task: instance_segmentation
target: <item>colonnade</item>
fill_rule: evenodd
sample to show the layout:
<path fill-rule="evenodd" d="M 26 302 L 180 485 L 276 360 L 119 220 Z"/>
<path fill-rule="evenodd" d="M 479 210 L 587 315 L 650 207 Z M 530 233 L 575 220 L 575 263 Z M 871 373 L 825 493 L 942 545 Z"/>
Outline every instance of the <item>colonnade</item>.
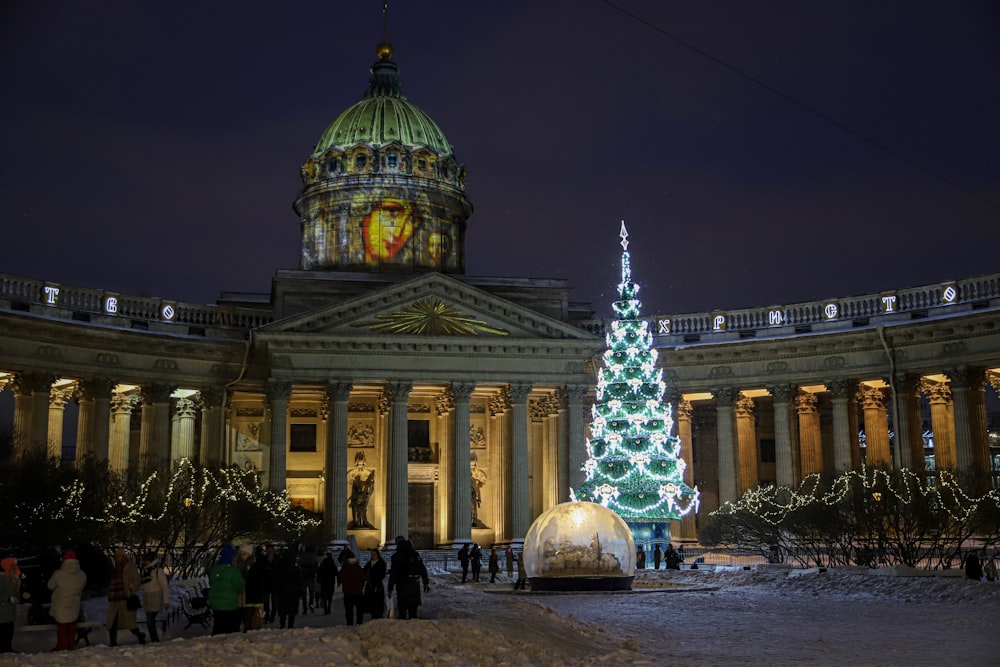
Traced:
<path fill-rule="evenodd" d="M 2 382 L 15 393 L 15 430 L 20 448 L 44 448 L 51 455 L 61 456 L 64 411 L 70 400 L 78 402 L 77 465 L 89 456 L 108 461 L 113 470 L 150 470 L 187 457 L 209 466 L 232 464 L 237 427 L 232 397 L 261 406 L 262 431 L 260 435 L 262 480 L 268 488 L 287 488 L 290 468 L 308 468 L 289 447 L 290 415 L 302 391 L 322 394 L 316 452 L 322 457 L 323 478 L 317 510 L 322 512 L 324 533 L 336 540 L 348 537 L 349 494 L 348 481 L 352 398 L 360 397 L 351 381 L 334 379 L 321 388 L 279 379 L 268 380 L 262 388 L 184 390 L 160 381 L 130 386 L 105 377 L 63 381 L 54 374 L 16 373 Z M 523 538 L 535 516 L 552 505 L 568 499 L 570 487 L 582 482 L 580 467 L 585 457 L 584 399 L 589 388 L 585 385 L 567 385 L 538 389 L 524 382 L 478 386 L 472 382 L 419 387 L 424 394 L 433 389 L 437 454 L 433 460 L 438 500 L 435 535 L 439 542 L 460 543 L 483 538 L 474 534 L 470 467 L 472 462 L 471 417 L 474 408 L 489 440 L 477 443 L 490 465 L 488 525 L 493 541 L 516 541 Z M 380 498 L 383 514 L 380 528 L 384 540 L 409 533 L 409 484 L 411 477 L 408 431 L 413 381 L 388 381 L 382 386 L 375 402 Z M 416 409 L 426 409 L 422 397 Z M 372 384 L 361 392 L 371 394 Z"/>
<path fill-rule="evenodd" d="M 719 504 L 737 499 L 744 491 L 764 481 L 793 486 L 812 473 L 836 473 L 859 467 L 862 462 L 874 466 L 903 467 L 925 475 L 945 469 L 983 488 L 990 483 L 991 467 L 984 393 L 989 385 L 1000 394 L 1000 373 L 987 369 L 962 366 L 934 374 L 900 374 L 887 383 L 884 379 L 835 378 L 816 384 L 777 384 L 761 388 L 717 387 L 710 392 L 685 394 L 677 404 L 678 430 L 683 443 L 696 437 L 692 430 L 693 407 L 704 401 L 713 404 Z M 760 440 L 762 430 L 773 436 L 774 478 L 762 478 Z M 928 425 L 933 434 L 933 470 L 926 470 L 923 433 Z M 772 423 L 761 424 L 763 399 L 770 403 Z"/>

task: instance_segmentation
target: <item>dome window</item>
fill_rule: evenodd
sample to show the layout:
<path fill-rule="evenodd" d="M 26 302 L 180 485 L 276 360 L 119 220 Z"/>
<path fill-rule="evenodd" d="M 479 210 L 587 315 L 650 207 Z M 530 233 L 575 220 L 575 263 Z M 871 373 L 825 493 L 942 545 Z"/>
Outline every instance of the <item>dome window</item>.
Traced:
<path fill-rule="evenodd" d="M 419 159 L 417 164 L 419 170 L 424 171 L 427 169 L 427 161 L 424 159 Z"/>
<path fill-rule="evenodd" d="M 388 153 L 386 160 L 387 167 L 394 169 L 398 168 L 398 163 L 399 161 L 397 153 Z"/>
<path fill-rule="evenodd" d="M 328 160 L 326 165 L 328 173 L 335 174 L 338 170 L 339 166 L 339 162 L 336 158 L 332 158 Z"/>
<path fill-rule="evenodd" d="M 367 158 L 364 154 L 355 156 L 355 169 L 359 171 L 365 168 L 367 162 Z"/>

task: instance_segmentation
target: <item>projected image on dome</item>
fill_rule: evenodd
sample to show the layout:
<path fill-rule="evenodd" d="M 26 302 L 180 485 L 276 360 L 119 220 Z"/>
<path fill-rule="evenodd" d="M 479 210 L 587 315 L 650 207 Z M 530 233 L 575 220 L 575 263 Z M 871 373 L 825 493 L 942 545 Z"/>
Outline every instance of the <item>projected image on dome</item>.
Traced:
<path fill-rule="evenodd" d="M 375 191 L 369 190 L 352 196 L 346 216 L 346 243 L 339 244 L 328 244 L 330 249 L 340 254 L 346 250 L 347 258 L 341 257 L 341 264 L 363 265 L 373 269 L 411 268 L 415 267 L 447 270 L 457 268 L 457 259 L 452 252 L 455 245 L 456 226 L 434 217 L 434 208 L 427 194 L 421 191 L 408 191 L 402 188 L 380 188 Z"/>

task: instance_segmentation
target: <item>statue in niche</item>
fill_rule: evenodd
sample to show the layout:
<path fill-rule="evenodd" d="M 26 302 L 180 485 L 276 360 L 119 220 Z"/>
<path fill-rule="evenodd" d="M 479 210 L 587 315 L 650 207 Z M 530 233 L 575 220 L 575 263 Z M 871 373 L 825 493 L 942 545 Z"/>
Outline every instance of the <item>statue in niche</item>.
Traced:
<path fill-rule="evenodd" d="M 488 528 L 479 517 L 479 511 L 482 501 L 482 488 L 486 485 L 487 478 L 484 472 L 478 468 L 477 456 L 473 452 L 470 459 L 471 485 L 471 498 L 472 528 Z"/>
<path fill-rule="evenodd" d="M 375 471 L 366 468 L 366 458 L 364 452 L 358 452 L 355 456 L 355 468 L 350 472 L 349 477 L 351 493 L 349 500 L 352 516 L 352 520 L 348 528 L 357 529 L 374 529 L 367 516 L 367 506 L 374 491 L 375 481 Z"/>

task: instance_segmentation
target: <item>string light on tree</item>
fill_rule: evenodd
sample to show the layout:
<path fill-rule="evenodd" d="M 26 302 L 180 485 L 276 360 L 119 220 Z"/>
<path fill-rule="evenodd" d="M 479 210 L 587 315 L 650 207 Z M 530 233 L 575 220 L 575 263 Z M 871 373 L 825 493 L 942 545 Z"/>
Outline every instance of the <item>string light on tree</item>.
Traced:
<path fill-rule="evenodd" d="M 616 317 L 608 329 L 602 368 L 599 372 L 587 460 L 581 466 L 586 478 L 580 489 L 570 492 L 573 499 L 597 502 L 613 510 L 628 523 L 637 541 L 670 539 L 669 523 L 698 508 L 699 492 L 682 482 L 686 463 L 680 457 L 680 440 L 670 434 L 673 424 L 670 405 L 662 402 L 666 387 L 656 363 L 657 355 L 647 321 L 640 318 L 639 287 L 631 278 L 628 234 L 623 220 L 620 233 L 622 252 L 621 281 L 618 286 L 618 300 L 612 304 Z"/>

